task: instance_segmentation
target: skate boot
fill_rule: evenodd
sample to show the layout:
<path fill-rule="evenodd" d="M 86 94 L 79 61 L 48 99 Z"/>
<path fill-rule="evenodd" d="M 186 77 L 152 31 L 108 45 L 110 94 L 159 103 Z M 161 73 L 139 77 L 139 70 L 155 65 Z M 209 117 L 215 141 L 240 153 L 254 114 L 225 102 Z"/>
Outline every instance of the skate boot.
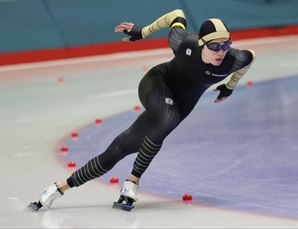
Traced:
<path fill-rule="evenodd" d="M 130 210 L 135 207 L 132 204 L 138 200 L 137 194 L 139 187 L 137 183 L 127 180 L 124 183 L 122 188 L 120 192 L 120 197 L 118 201 L 119 202 L 114 202 L 113 207 L 114 208 L 122 209 L 123 210 L 130 211 Z"/>
<path fill-rule="evenodd" d="M 64 194 L 57 188 L 56 183 L 54 183 L 44 190 L 40 197 L 39 201 L 37 202 L 31 202 L 28 207 L 31 208 L 32 211 L 37 211 L 42 207 L 49 209 L 56 198 L 60 197 Z"/>

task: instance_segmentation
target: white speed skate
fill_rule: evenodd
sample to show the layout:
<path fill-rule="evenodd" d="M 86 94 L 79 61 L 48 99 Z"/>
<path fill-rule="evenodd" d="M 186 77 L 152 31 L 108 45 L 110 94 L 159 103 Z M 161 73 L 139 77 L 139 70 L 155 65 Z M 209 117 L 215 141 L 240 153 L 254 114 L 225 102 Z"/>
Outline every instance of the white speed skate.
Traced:
<path fill-rule="evenodd" d="M 40 197 L 39 201 L 37 202 L 31 202 L 28 207 L 31 208 L 32 211 L 37 211 L 42 207 L 49 209 L 56 198 L 60 197 L 64 194 L 57 188 L 56 183 L 54 183 L 44 190 Z"/>
<path fill-rule="evenodd" d="M 132 204 L 138 200 L 137 194 L 139 187 L 139 185 L 134 182 L 127 180 L 124 183 L 122 188 L 120 192 L 120 197 L 118 201 L 119 202 L 114 202 L 113 207 L 114 208 L 122 209 L 123 210 L 130 211 L 130 210 L 135 207 Z"/>

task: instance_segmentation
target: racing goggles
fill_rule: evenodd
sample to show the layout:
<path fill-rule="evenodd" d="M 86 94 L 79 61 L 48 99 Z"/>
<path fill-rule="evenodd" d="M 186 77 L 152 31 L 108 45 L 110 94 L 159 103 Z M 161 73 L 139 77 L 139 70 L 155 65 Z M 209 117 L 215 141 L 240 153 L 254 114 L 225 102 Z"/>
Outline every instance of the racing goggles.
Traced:
<path fill-rule="evenodd" d="M 227 42 L 221 43 L 205 43 L 205 40 L 204 42 L 209 50 L 216 51 L 216 52 L 220 50 L 221 49 L 225 51 L 231 46 L 232 42 L 231 37 Z"/>

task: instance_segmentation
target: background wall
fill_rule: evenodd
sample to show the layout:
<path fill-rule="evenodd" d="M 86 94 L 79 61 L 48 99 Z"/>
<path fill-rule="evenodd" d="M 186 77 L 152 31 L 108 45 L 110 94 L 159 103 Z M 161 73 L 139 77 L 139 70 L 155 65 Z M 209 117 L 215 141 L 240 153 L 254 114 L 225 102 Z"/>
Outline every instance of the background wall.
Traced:
<path fill-rule="evenodd" d="M 131 44 L 120 42 L 123 34 L 113 32 L 116 25 L 124 21 L 132 22 L 142 27 L 147 25 L 166 13 L 178 8 L 182 9 L 187 16 L 188 30 L 192 33 L 197 33 L 202 22 L 209 18 L 215 17 L 220 18 L 226 23 L 232 32 L 232 36 L 234 40 L 239 38 L 235 32 L 241 30 L 243 38 L 256 37 L 262 37 L 265 29 L 270 30 L 269 36 L 293 34 L 298 34 L 298 0 L 293 0 L 0 0 L 0 11 L 1 19 L 0 34 L 0 65 L 68 58 L 112 53 L 122 51 L 131 51 L 145 49 L 168 47 L 167 40 L 167 29 L 160 30 L 153 34 L 147 39 Z"/>
<path fill-rule="evenodd" d="M 141 26 L 145 26 L 162 15 L 177 8 L 183 9 L 188 19 L 188 30 L 191 32 L 197 32 L 202 22 L 207 19 L 213 17 L 218 17 L 225 21 L 231 30 L 250 28 L 280 26 L 298 23 L 297 8 L 297 0 L 20 0 L 12 1 L 0 1 L 1 13 L 1 28 L 0 53 L 27 50 L 33 50 L 47 48 L 55 48 L 100 43 L 104 42 L 119 41 L 123 35 L 114 33 L 114 27 L 123 21 L 131 21 Z M 167 30 L 163 29 L 150 37 L 162 37 L 167 35 Z"/>

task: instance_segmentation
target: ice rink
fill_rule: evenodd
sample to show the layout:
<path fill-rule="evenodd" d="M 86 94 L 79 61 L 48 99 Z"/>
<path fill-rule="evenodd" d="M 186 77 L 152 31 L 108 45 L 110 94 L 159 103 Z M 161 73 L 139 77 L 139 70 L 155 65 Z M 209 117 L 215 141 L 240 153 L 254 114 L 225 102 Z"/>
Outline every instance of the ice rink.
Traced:
<path fill-rule="evenodd" d="M 38 212 L 32 212 L 26 207 L 30 202 L 37 201 L 43 190 L 52 183 L 67 179 L 75 168 L 68 167 L 68 161 L 75 161 L 78 168 L 105 149 L 116 136 L 128 127 L 143 110 L 137 111 L 133 108 L 140 104 L 137 93 L 138 84 L 145 72 L 156 64 L 170 60 L 173 55 L 170 49 L 165 49 L 72 59 L 1 67 L 1 228 L 281 228 L 298 228 L 298 63 L 298 36 L 285 36 L 285 37 L 235 41 L 231 47 L 242 49 L 254 49 L 257 55 L 255 63 L 242 79 L 230 98 L 219 104 L 212 103 L 218 94 L 211 91 L 216 85 L 205 93 L 190 116 L 165 140 L 163 147 L 143 176 L 140 185 L 139 200 L 132 211 L 128 212 L 112 208 L 112 203 L 118 200 L 119 192 L 123 182 L 131 172 L 134 155 L 129 156 L 119 163 L 107 174 L 78 188 L 66 192 L 62 198 L 56 200 L 50 210 L 42 209 Z M 182 196 L 187 193 L 192 194 L 192 201 L 182 201 Z M 109 179 L 116 176 L 121 180 L 118 184 L 110 184 Z M 65 145 L 69 147 L 68 152 L 61 152 L 60 148 Z M 94 124 L 97 118 L 103 119 L 101 124 Z M 75 138 L 70 135 L 75 131 L 80 135 Z"/>

